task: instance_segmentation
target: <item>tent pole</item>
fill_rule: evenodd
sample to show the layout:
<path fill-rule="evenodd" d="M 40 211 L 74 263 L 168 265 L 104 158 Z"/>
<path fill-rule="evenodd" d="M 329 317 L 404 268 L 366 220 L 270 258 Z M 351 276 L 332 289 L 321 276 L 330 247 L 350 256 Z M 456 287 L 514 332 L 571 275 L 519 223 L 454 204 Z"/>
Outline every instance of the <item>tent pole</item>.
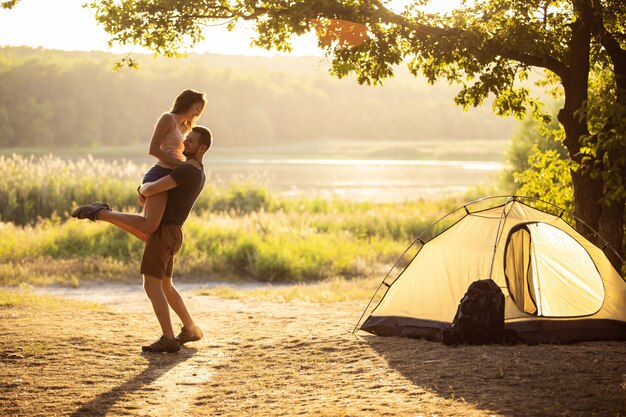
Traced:
<path fill-rule="evenodd" d="M 419 237 L 414 240 L 405 250 L 396 261 L 387 273 L 386 275 L 377 288 L 367 305 L 359 319 L 355 327 L 352 332 L 353 335 L 358 329 L 360 323 L 370 306 L 376 295 L 382 286 L 403 257 L 415 243 L 419 241 L 423 247 L 425 244 L 421 238 L 423 232 Z M 388 288 L 391 286 L 387 284 Z"/>
<path fill-rule="evenodd" d="M 493 267 L 495 263 L 495 259 L 497 247 L 503 230 L 503 222 L 506 218 L 506 210 L 510 202 L 514 202 L 517 201 L 516 195 L 508 198 L 503 207 L 498 226 L 495 239 L 492 253 L 492 257 L 489 270 L 489 274 L 488 279 L 492 279 Z"/>
<path fill-rule="evenodd" d="M 358 327 L 369 308 L 373 300 L 385 281 L 386 277 L 385 278 L 379 285 L 368 303 L 362 314 L 357 322 L 357 323 L 351 333 L 354 335 L 358 329 Z"/>

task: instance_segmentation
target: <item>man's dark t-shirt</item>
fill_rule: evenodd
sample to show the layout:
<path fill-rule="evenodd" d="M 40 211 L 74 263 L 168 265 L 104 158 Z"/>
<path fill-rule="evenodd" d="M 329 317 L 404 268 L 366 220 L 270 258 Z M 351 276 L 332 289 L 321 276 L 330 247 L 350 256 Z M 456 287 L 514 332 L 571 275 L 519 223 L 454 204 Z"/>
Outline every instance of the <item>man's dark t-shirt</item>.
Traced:
<path fill-rule="evenodd" d="M 175 188 L 169 190 L 167 202 L 163 216 L 162 223 L 183 225 L 189 214 L 196 200 L 204 186 L 206 178 L 203 167 L 199 169 L 189 164 L 184 164 L 174 169 L 169 175 L 173 178 L 177 185 Z"/>

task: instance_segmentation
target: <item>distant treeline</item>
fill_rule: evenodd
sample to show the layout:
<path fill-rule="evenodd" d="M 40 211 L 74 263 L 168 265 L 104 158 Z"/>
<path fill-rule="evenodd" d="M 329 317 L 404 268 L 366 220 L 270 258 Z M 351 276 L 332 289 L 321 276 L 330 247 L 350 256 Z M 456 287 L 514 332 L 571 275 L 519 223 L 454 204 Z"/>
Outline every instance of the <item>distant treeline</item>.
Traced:
<path fill-rule="evenodd" d="M 133 56 L 140 61 L 140 70 L 112 71 L 114 64 L 122 56 L 98 52 L 67 52 L 39 49 L 6 47 L 0 49 L 0 147 L 86 147 L 148 143 L 155 122 L 161 113 L 168 110 L 173 99 L 182 89 L 191 88 L 208 92 L 208 106 L 200 122 L 212 128 L 220 146 L 249 146 L 310 141 L 322 138 L 419 140 L 424 139 L 503 139 L 509 136 L 516 121 L 492 115 L 488 106 L 466 112 L 453 105 L 452 99 L 458 88 L 442 85 L 429 86 L 424 80 L 413 78 L 402 69 L 382 87 L 359 86 L 353 79 L 338 80 L 328 75 L 328 65 L 322 57 L 284 57 L 266 58 L 202 54 L 183 59 L 153 58 L 147 55 Z"/>

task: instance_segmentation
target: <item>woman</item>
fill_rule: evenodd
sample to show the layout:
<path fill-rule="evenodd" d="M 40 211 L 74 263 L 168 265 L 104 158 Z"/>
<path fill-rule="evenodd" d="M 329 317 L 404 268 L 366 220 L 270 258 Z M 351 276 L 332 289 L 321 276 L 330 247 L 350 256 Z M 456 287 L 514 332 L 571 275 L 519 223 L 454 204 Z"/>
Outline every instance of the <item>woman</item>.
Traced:
<path fill-rule="evenodd" d="M 190 163 L 199 167 L 198 163 L 194 161 L 186 162 L 183 153 L 185 136 L 193 127 L 204 110 L 206 103 L 206 98 L 204 93 L 189 89 L 184 91 L 176 98 L 170 111 L 162 115 L 156 125 L 150 143 L 149 153 L 157 158 L 156 164 L 145 174 L 142 183 L 153 182 L 167 175 L 176 167 L 186 163 Z M 143 206 L 143 215 L 138 215 L 116 212 L 107 213 L 106 220 L 129 232 L 144 241 L 158 228 L 166 206 L 168 193 L 164 192 L 145 198 L 139 193 L 139 204 Z M 97 209 L 89 212 L 81 213 L 77 210 L 72 215 L 79 218 L 94 217 L 90 220 L 95 220 L 97 212 L 101 210 L 111 211 L 111 207 L 106 203 L 95 203 L 100 205 Z"/>

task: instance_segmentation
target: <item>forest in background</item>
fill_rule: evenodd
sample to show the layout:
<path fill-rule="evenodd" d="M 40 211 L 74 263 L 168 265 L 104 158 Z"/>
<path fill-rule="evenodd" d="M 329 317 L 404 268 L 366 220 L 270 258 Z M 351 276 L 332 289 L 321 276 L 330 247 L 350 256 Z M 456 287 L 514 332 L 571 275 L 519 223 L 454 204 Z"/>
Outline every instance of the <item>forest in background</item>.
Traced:
<path fill-rule="evenodd" d="M 494 116 L 488 106 L 464 111 L 452 103 L 457 88 L 444 84 L 428 85 L 424 79 L 416 79 L 401 69 L 383 87 L 359 86 L 354 79 L 339 80 L 328 75 L 328 64 L 323 57 L 257 57 L 193 54 L 183 59 L 154 58 L 149 55 L 135 55 L 141 69 L 113 71 L 114 63 L 124 56 L 100 52 L 71 52 L 20 47 L 2 47 L 0 51 L 0 148 L 43 148 L 52 149 L 80 147 L 123 146 L 148 143 L 154 124 L 161 113 L 168 110 L 173 99 L 182 89 L 191 88 L 208 92 L 208 107 L 199 122 L 212 128 L 219 146 L 267 146 L 333 139 L 422 141 L 429 140 L 501 140 L 509 137 L 516 123 L 514 119 Z"/>

